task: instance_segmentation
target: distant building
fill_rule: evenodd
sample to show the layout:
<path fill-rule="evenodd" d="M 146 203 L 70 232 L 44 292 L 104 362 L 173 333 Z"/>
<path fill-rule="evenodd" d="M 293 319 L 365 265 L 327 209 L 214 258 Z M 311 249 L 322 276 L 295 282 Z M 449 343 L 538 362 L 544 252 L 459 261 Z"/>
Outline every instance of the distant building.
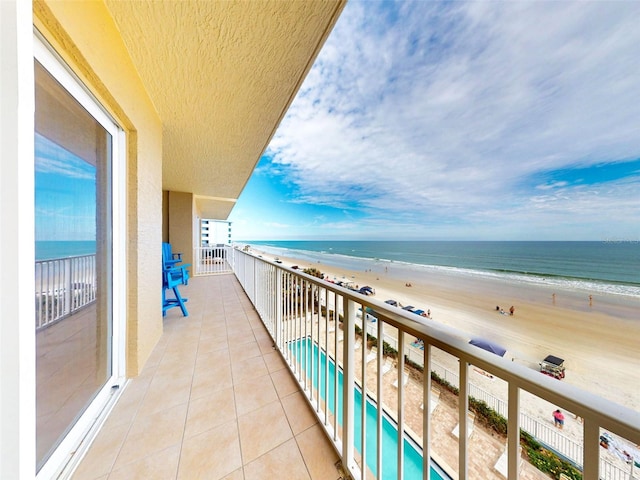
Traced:
<path fill-rule="evenodd" d="M 211 219 L 201 219 L 200 223 L 201 237 L 201 246 L 206 247 L 206 246 L 227 245 L 231 244 L 232 229 L 231 228 L 231 222 Z"/>

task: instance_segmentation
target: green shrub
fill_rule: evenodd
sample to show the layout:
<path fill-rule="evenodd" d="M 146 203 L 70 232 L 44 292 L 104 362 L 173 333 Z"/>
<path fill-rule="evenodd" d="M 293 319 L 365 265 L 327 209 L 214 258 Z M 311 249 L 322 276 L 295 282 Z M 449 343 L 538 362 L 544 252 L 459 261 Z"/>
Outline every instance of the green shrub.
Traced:
<path fill-rule="evenodd" d="M 484 401 L 478 400 L 473 397 L 469 397 L 469 409 L 484 420 L 487 426 L 502 435 L 506 435 L 507 431 L 507 419 L 494 410 Z"/>
<path fill-rule="evenodd" d="M 439 376 L 436 372 L 432 371 L 431 374 L 431 379 L 444 388 L 452 393 L 457 396 L 459 393 L 459 389 L 456 387 L 452 385 L 447 381 Z"/>
<path fill-rule="evenodd" d="M 421 373 L 425 372 L 424 371 L 424 367 L 409 359 L 407 358 L 409 357 L 405 356 L 405 361 L 406 365 L 412 368 Z"/>
<path fill-rule="evenodd" d="M 574 480 L 582 480 L 582 473 L 571 464 L 561 459 L 554 453 L 542 447 L 535 449 L 525 445 L 524 450 L 530 463 L 542 472 L 550 474 L 554 479 L 559 479 L 561 474 L 563 474 Z"/>
<path fill-rule="evenodd" d="M 520 442 L 523 447 L 529 447 L 535 450 L 541 449 L 542 445 L 535 440 L 529 433 L 521 429 L 520 432 Z"/>
<path fill-rule="evenodd" d="M 560 458 L 553 452 L 545 448 L 528 433 L 521 429 L 520 434 L 520 442 L 529 461 L 533 465 L 541 471 L 550 474 L 554 479 L 559 479 L 561 474 L 563 474 L 574 480 L 582 480 L 582 474 L 578 469 L 568 462 Z"/>

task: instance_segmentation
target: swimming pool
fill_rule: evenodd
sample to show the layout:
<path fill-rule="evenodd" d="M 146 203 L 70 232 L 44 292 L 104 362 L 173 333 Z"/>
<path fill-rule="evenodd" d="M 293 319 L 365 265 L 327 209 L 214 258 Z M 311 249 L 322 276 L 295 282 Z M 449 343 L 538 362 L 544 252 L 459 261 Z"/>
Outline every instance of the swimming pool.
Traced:
<path fill-rule="evenodd" d="M 313 388 L 319 391 L 320 398 L 325 400 L 326 354 L 320 350 L 320 369 L 316 366 L 318 359 L 318 345 L 314 342 L 312 346 L 312 361 L 306 354 L 308 349 L 311 345 L 311 338 L 290 342 L 289 347 L 298 361 L 302 360 L 302 366 L 305 370 L 308 378 L 312 380 Z M 387 415 L 383 411 L 382 434 L 382 442 L 383 474 L 379 477 L 384 480 L 392 480 L 397 478 L 397 446 L 398 439 L 397 424 Z M 377 474 L 376 456 L 377 446 L 377 405 L 371 398 L 367 397 L 366 406 L 366 438 L 367 466 L 373 473 Z M 405 434 L 404 439 L 404 478 L 408 480 L 423 478 L 423 459 L 420 447 Z M 360 388 L 355 388 L 354 403 L 354 447 L 358 452 L 362 452 L 362 403 L 363 396 Z M 335 381 L 336 369 L 335 362 L 330 359 L 329 363 L 328 408 L 331 413 L 335 413 Z M 341 369 L 338 369 L 338 423 L 342 426 L 342 398 L 343 378 Z M 436 480 L 445 480 L 449 478 L 432 459 L 431 466 L 430 478 Z M 318 370 L 321 374 L 318 380 Z"/>

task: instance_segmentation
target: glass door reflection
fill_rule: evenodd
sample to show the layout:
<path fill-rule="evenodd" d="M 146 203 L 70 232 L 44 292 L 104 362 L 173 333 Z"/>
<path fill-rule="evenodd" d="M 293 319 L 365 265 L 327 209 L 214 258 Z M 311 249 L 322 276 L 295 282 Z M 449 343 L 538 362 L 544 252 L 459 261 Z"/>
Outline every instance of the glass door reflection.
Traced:
<path fill-rule="evenodd" d="M 38 471 L 112 376 L 112 196 L 111 191 L 112 137 L 87 111 L 37 60 L 35 66 L 36 113 L 35 118 L 35 216 L 36 260 L 35 264 L 36 338 L 36 401 L 37 465 Z"/>

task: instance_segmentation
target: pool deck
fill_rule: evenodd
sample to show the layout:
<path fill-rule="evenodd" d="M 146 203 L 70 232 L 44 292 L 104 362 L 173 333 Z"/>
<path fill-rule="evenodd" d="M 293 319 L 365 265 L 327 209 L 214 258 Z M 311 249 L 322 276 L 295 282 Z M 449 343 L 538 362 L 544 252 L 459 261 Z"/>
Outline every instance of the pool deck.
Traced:
<path fill-rule="evenodd" d="M 169 310 L 164 321 L 164 333 L 140 375 L 131 380 L 89 451 L 74 474 L 72 479 L 105 480 L 146 478 L 159 479 L 245 479 L 286 478 L 322 480 L 342 478 L 337 466 L 338 457 L 311 410 L 254 309 L 233 274 L 193 278 L 182 291 L 188 302 L 189 317 L 182 317 L 178 309 Z M 469 454 L 470 478 L 504 479 L 495 468 L 504 450 L 504 440 L 490 434 L 476 423 L 471 438 Z M 450 398 L 443 392 L 433 413 L 432 451 L 441 462 L 451 466 L 457 465 L 457 440 L 451 433 L 457 423 L 457 412 Z M 421 385 L 410 378 L 406 386 L 405 417 L 409 425 L 419 425 L 421 421 Z M 520 479 L 540 480 L 549 478 L 525 462 L 521 462 Z M 384 391 L 391 394 L 390 404 L 396 389 L 391 385 L 396 375 L 393 369 L 383 377 Z"/>

